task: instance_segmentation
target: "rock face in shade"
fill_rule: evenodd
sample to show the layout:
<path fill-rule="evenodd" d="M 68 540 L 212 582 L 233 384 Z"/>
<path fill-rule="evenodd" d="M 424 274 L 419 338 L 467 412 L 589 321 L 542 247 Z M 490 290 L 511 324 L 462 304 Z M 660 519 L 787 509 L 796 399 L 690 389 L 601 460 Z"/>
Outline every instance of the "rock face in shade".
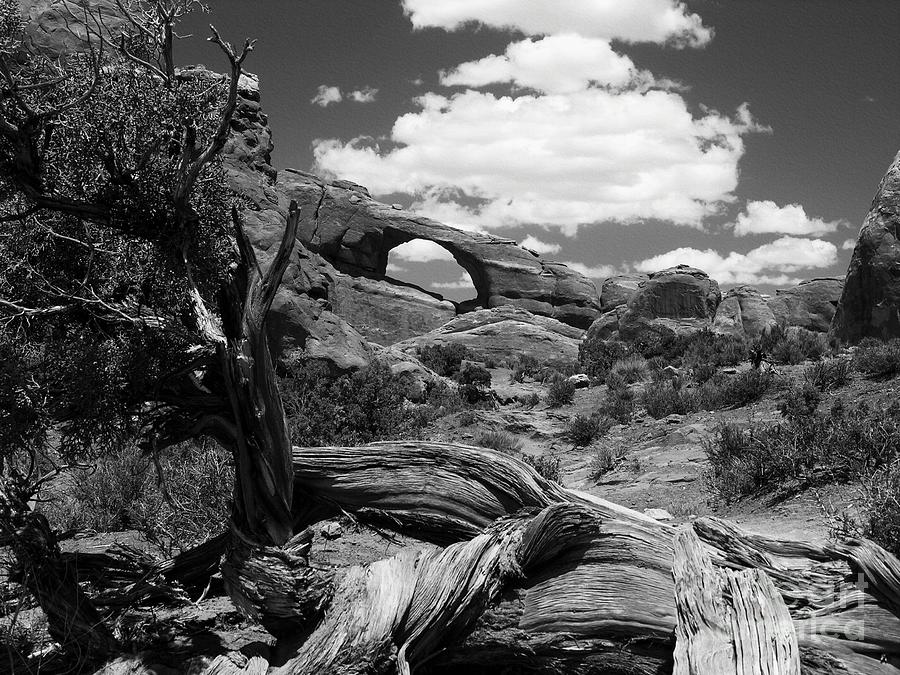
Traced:
<path fill-rule="evenodd" d="M 818 278 L 802 282 L 793 288 L 777 290 L 775 295 L 767 302 L 777 322 L 788 327 L 796 327 L 818 332 L 828 332 L 842 294 L 844 280 L 840 278 Z"/>
<path fill-rule="evenodd" d="M 426 333 L 443 325 L 456 316 L 456 308 L 453 303 L 413 286 L 387 280 L 370 279 L 365 277 L 355 277 L 335 272 L 332 294 L 332 308 L 335 313 L 350 320 L 355 328 L 369 341 L 386 346 L 405 339 Z"/>
<path fill-rule="evenodd" d="M 627 311 L 619 322 L 619 338 L 628 342 L 647 342 L 673 334 L 695 332 L 710 327 L 721 298 L 721 293 L 717 283 L 701 270 L 683 265 L 650 274 L 648 279 L 640 284 L 637 292 L 627 304 Z"/>
<path fill-rule="evenodd" d="M 607 278 L 602 284 L 600 292 L 601 311 L 607 312 L 619 306 L 626 305 L 637 292 L 641 283 L 646 281 L 650 278 L 645 274 L 636 273 L 619 275 Z"/>
<path fill-rule="evenodd" d="M 748 340 L 752 340 L 767 332 L 777 324 L 775 316 L 766 299 L 755 288 L 748 286 L 739 286 L 726 292 L 717 309 L 713 324 L 713 330 L 718 333 L 733 335 Z"/>
<path fill-rule="evenodd" d="M 279 174 L 278 190 L 290 198 L 296 199 L 303 209 L 299 238 L 309 249 L 318 253 L 345 274 L 381 279 L 385 275 L 389 252 L 396 246 L 415 239 L 423 239 L 442 245 L 470 275 L 478 295 L 476 300 L 462 309 L 488 308 L 511 304 L 535 314 L 551 317 L 573 326 L 585 328 L 600 314 L 599 296 L 593 282 L 563 264 L 546 261 L 536 254 L 519 247 L 515 242 L 491 236 L 464 232 L 371 198 L 365 188 L 346 181 L 328 182 L 305 172 L 286 170 Z"/>
<path fill-rule="evenodd" d="M 847 273 L 846 281 L 831 328 L 833 334 L 841 340 L 854 343 L 865 337 L 888 338 L 900 337 L 900 235 L 900 153 L 898 153 L 882 179 L 869 212 L 863 222 Z"/>
<path fill-rule="evenodd" d="M 584 331 L 547 317 L 536 315 L 515 306 L 503 306 L 495 308 L 477 310 L 458 316 L 443 326 L 426 334 L 397 343 L 394 347 L 408 353 L 414 354 L 419 347 L 431 344 L 461 344 L 469 348 L 479 357 L 499 359 L 525 354 L 533 356 L 542 364 L 556 360 L 577 360 L 578 347 Z"/>

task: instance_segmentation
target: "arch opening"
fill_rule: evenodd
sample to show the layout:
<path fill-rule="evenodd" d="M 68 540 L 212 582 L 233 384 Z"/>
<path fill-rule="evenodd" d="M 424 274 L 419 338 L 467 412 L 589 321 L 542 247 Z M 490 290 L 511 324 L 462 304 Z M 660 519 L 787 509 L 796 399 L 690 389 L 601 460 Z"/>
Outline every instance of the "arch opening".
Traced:
<path fill-rule="evenodd" d="M 450 251 L 438 243 L 424 239 L 415 238 L 394 246 L 388 253 L 384 276 L 401 283 L 413 285 L 452 302 L 458 307 L 469 307 L 478 303 L 479 292 L 469 271 L 458 262 Z"/>

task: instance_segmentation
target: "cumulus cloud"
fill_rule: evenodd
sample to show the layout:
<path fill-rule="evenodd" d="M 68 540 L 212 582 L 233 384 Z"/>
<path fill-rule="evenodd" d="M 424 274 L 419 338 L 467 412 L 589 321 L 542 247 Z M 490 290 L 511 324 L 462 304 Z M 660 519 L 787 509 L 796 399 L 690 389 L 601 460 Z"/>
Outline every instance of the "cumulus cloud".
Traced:
<path fill-rule="evenodd" d="M 593 85 L 621 88 L 628 86 L 650 86 L 656 82 L 652 74 L 638 69 L 631 59 L 614 51 L 607 39 L 589 38 L 574 34 L 549 35 L 536 41 L 528 39 L 510 44 L 503 55 L 491 55 L 476 61 L 467 62 L 441 74 L 441 83 L 446 86 L 460 85 L 478 88 L 493 84 L 506 83 L 550 93 L 570 93 L 579 91 Z"/>
<path fill-rule="evenodd" d="M 710 277 L 723 284 L 767 284 L 782 285 L 798 283 L 800 279 L 795 276 L 799 271 L 829 267 L 837 262 L 837 246 L 827 241 L 784 236 L 772 242 L 753 249 L 746 253 L 731 252 L 724 255 L 712 249 L 680 248 L 634 263 L 633 268 L 637 271 L 650 273 L 680 264 L 687 264 L 705 271 Z"/>
<path fill-rule="evenodd" d="M 416 99 L 420 110 L 405 114 L 394 122 L 388 149 L 383 150 L 362 138 L 345 143 L 335 139 L 317 141 L 313 149 L 318 168 L 361 183 L 380 194 L 403 192 L 423 198 L 431 192 L 453 190 L 481 206 L 453 207 L 456 219 L 487 228 L 533 223 L 556 226 L 573 235 L 579 225 L 601 221 L 633 222 L 652 217 L 694 226 L 732 200 L 738 178 L 737 164 L 744 151 L 743 135 L 760 129 L 745 105 L 729 116 L 711 110 L 695 118 L 682 97 L 674 91 L 612 91 L 592 88 L 564 95 L 501 96 L 470 90 L 447 97 L 431 92 Z M 432 211 L 442 201 L 432 198 Z"/>
<path fill-rule="evenodd" d="M 407 262 L 454 261 L 452 254 L 446 249 L 439 245 L 431 241 L 420 239 L 415 239 L 408 242 L 398 245 L 390 251 L 390 257 Z"/>
<path fill-rule="evenodd" d="M 312 103 L 322 107 L 326 107 L 331 104 L 339 102 L 343 100 L 343 96 L 339 87 L 326 85 L 323 84 L 318 87 L 317 94 L 309 101 Z"/>
<path fill-rule="evenodd" d="M 617 269 L 613 266 L 607 265 L 590 266 L 576 261 L 564 261 L 565 265 L 587 277 L 595 279 L 605 279 L 618 273 Z"/>
<path fill-rule="evenodd" d="M 575 26 L 581 35 L 633 42 L 669 43 L 679 46 L 702 46 L 712 38 L 712 31 L 703 25 L 701 17 L 690 12 L 681 0 L 560 0 L 456 0 L 403 0 L 403 7 L 415 28 L 436 27 L 451 31 L 473 22 L 492 27 L 520 31 L 530 35 L 540 35 L 567 32 Z"/>
<path fill-rule="evenodd" d="M 346 95 L 349 100 L 360 103 L 369 103 L 375 101 L 378 90 L 377 88 L 369 87 L 365 87 L 350 92 Z"/>
<path fill-rule="evenodd" d="M 453 290 L 457 290 L 474 289 L 474 284 L 470 275 L 464 271 L 458 280 L 446 282 L 432 282 L 431 286 L 436 289 Z"/>
<path fill-rule="evenodd" d="M 531 235 L 527 235 L 520 243 L 520 246 L 535 252 L 541 255 L 558 253 L 561 249 L 560 244 L 545 242 Z"/>
<path fill-rule="evenodd" d="M 857 241 L 853 238 L 848 238 L 842 242 L 841 247 L 842 250 L 852 250 L 855 248 Z"/>
<path fill-rule="evenodd" d="M 750 234 L 771 233 L 776 233 L 801 236 L 819 236 L 834 232 L 843 225 L 845 221 L 826 221 L 820 218 L 812 218 L 807 215 L 803 207 L 798 204 L 790 204 L 782 207 L 777 205 L 772 201 L 749 201 L 744 212 L 738 215 L 734 228 L 734 235 L 741 236 Z"/>

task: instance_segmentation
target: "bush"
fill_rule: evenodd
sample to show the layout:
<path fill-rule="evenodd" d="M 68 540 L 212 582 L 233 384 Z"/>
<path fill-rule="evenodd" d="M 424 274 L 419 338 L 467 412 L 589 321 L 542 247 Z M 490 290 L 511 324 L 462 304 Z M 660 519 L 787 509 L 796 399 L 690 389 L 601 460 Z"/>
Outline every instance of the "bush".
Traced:
<path fill-rule="evenodd" d="M 900 556 L 900 464 L 896 457 L 889 465 L 875 472 L 865 481 L 864 488 L 865 499 L 864 508 L 863 534 L 896 556 Z"/>
<path fill-rule="evenodd" d="M 505 431 L 482 431 L 476 438 L 476 444 L 481 447 L 490 448 L 503 453 L 515 455 L 521 451 L 522 447 L 522 441 L 515 436 Z"/>
<path fill-rule="evenodd" d="M 575 384 L 562 377 L 560 377 L 552 382 L 549 388 L 547 396 L 547 402 L 550 407 L 558 407 L 572 403 L 574 399 L 575 388 Z"/>
<path fill-rule="evenodd" d="M 634 393 L 626 386 L 620 387 L 608 387 L 601 408 L 602 413 L 619 423 L 624 424 L 629 424 L 633 415 L 634 409 Z"/>
<path fill-rule="evenodd" d="M 590 477 L 594 480 L 598 480 L 604 475 L 614 470 L 623 458 L 623 451 L 619 448 L 608 445 L 603 445 L 594 452 L 590 465 Z"/>
<path fill-rule="evenodd" d="M 190 548 L 217 534 L 229 515 L 234 477 L 231 455 L 215 443 L 185 443 L 160 452 L 158 471 L 151 459 L 135 447 L 100 459 L 92 470 L 78 471 L 63 477 L 55 489 L 55 500 L 44 509 L 52 525 L 58 529 L 83 529 L 105 532 L 137 530 L 169 557 Z"/>
<path fill-rule="evenodd" d="M 804 380 L 822 392 L 843 387 L 849 382 L 851 366 L 849 361 L 838 358 L 825 359 L 809 366 L 804 371 Z"/>
<path fill-rule="evenodd" d="M 575 447 L 585 447 L 591 444 L 595 438 L 605 433 L 611 425 L 609 418 L 595 415 L 588 417 L 581 415 L 576 415 L 570 422 L 565 436 L 572 442 Z"/>
<path fill-rule="evenodd" d="M 884 342 L 871 338 L 866 338 L 859 343 L 853 359 L 853 365 L 856 370 L 868 377 L 875 379 L 892 377 L 900 373 L 900 339 L 897 338 Z"/>
<path fill-rule="evenodd" d="M 714 368 L 738 365 L 746 361 L 748 354 L 748 346 L 742 338 L 734 336 L 715 333 L 709 330 L 703 330 L 676 340 L 673 350 L 681 352 L 682 366 L 696 370 L 700 365 Z"/>
<path fill-rule="evenodd" d="M 642 356 L 638 354 L 632 354 L 616 360 L 611 367 L 607 379 L 612 376 L 618 376 L 626 385 L 647 379 L 649 372 L 649 368 L 646 359 Z"/>
<path fill-rule="evenodd" d="M 675 387 L 671 381 L 659 381 L 648 385 L 641 396 L 641 401 L 648 414 L 657 419 L 673 414 L 686 415 L 699 409 L 698 397 L 694 391 Z"/>
<path fill-rule="evenodd" d="M 531 409 L 535 407 L 539 404 L 541 400 L 540 396 L 536 393 L 531 393 L 522 397 L 517 397 L 522 406 L 526 408 Z"/>
<path fill-rule="evenodd" d="M 464 346 L 456 343 L 448 344 L 434 344 L 421 347 L 418 351 L 419 360 L 427 367 L 442 376 L 451 377 L 458 373 L 463 360 L 472 359 L 470 351 Z"/>
<path fill-rule="evenodd" d="M 793 483 L 800 487 L 842 482 L 861 476 L 878 476 L 884 467 L 891 467 L 900 455 L 900 411 L 896 408 L 873 410 L 861 403 L 854 411 L 833 410 L 831 414 L 790 417 L 784 422 L 769 425 L 755 424 L 743 429 L 730 424 L 721 426 L 705 449 L 710 462 L 711 478 L 719 493 L 727 499 L 766 490 L 772 490 Z"/>
<path fill-rule="evenodd" d="M 718 375 L 702 385 L 699 394 L 699 406 L 704 409 L 715 409 L 729 407 L 741 407 L 758 400 L 773 386 L 775 379 L 771 373 L 752 368 L 733 375 Z"/>
<path fill-rule="evenodd" d="M 616 341 L 606 341 L 593 336 L 589 330 L 579 345 L 579 353 L 578 360 L 584 372 L 592 378 L 601 380 L 605 379 L 613 364 L 618 360 L 626 356 L 630 351 L 624 343 Z"/>
<path fill-rule="evenodd" d="M 757 344 L 757 348 L 767 355 L 769 360 L 775 363 L 789 365 L 795 365 L 801 363 L 805 360 L 818 360 L 831 350 L 826 334 L 824 334 L 797 327 L 786 328 L 779 326 L 760 338 Z"/>
<path fill-rule="evenodd" d="M 520 457 L 524 462 L 531 466 L 540 475 L 545 479 L 559 483 L 561 480 L 561 461 L 558 457 L 546 455 L 535 457 L 525 454 Z"/>
<path fill-rule="evenodd" d="M 822 392 L 809 381 L 805 381 L 801 384 L 793 387 L 787 392 L 780 405 L 780 411 L 783 416 L 790 418 L 807 417 L 814 414 L 822 398 Z"/>
<path fill-rule="evenodd" d="M 299 360 L 288 364 L 286 374 L 281 381 L 281 391 L 293 444 L 303 446 L 358 445 L 374 441 L 398 438 L 415 432 L 425 422 L 405 401 L 403 389 L 391 374 L 390 369 L 386 364 L 376 361 L 367 368 L 348 374 L 333 376 L 325 365 L 317 361 Z M 451 405 L 445 413 L 457 411 Z M 461 402 L 456 401 L 456 409 L 462 408 Z M 431 401 L 435 391 L 428 396 Z M 451 394 L 458 399 L 456 391 Z"/>

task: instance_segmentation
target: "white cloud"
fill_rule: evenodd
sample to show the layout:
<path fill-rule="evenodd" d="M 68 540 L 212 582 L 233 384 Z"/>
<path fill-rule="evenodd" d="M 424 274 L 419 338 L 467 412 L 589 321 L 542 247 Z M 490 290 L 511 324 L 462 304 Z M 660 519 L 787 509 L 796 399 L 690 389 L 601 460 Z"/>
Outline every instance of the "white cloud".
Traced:
<path fill-rule="evenodd" d="M 705 271 L 710 277 L 723 284 L 772 284 L 776 285 L 795 284 L 800 280 L 795 275 L 802 270 L 826 268 L 837 262 L 837 248 L 834 244 L 821 240 L 785 236 L 745 253 L 731 252 L 725 255 L 711 249 L 679 248 L 633 264 L 635 271 L 650 273 L 681 264 L 687 264 Z"/>
<path fill-rule="evenodd" d="M 571 261 L 565 261 L 564 264 L 570 268 L 589 278 L 600 279 L 605 279 L 618 273 L 617 269 L 613 266 L 607 265 L 589 266 L 579 262 Z"/>
<path fill-rule="evenodd" d="M 408 272 L 408 269 L 405 267 L 392 262 L 389 262 L 386 266 L 386 272 L 393 274 L 400 274 Z"/>
<path fill-rule="evenodd" d="M 521 247 L 531 250 L 540 255 L 555 254 L 561 250 L 561 245 L 552 243 L 545 242 L 531 235 L 527 235 L 520 243 Z"/>
<path fill-rule="evenodd" d="M 446 86 L 462 85 L 478 88 L 491 84 L 508 83 L 550 93 L 570 93 L 583 90 L 592 84 L 620 88 L 632 85 L 649 86 L 655 82 L 651 73 L 637 69 L 631 59 L 614 51 L 607 39 L 587 38 L 572 33 L 545 37 L 536 41 L 528 39 L 510 44 L 503 55 L 494 55 L 461 64 L 452 70 L 441 73 L 441 83 Z"/>
<path fill-rule="evenodd" d="M 379 89 L 367 86 L 357 90 L 352 91 L 347 94 L 347 99 L 360 103 L 367 103 L 375 101 Z"/>
<path fill-rule="evenodd" d="M 517 0 L 403 0 L 404 9 L 415 28 L 437 27 L 453 31 L 472 21 L 489 26 L 521 31 L 529 35 L 539 35 L 575 31 L 586 36 L 634 42 L 672 43 L 682 46 L 702 46 L 712 38 L 712 31 L 703 25 L 700 16 L 690 13 L 681 0 L 531 0 L 524 2 Z"/>
<path fill-rule="evenodd" d="M 843 250 L 852 250 L 855 248 L 857 241 L 855 238 L 850 238 L 843 241 L 840 248 Z"/>
<path fill-rule="evenodd" d="M 312 103 L 322 107 L 326 107 L 331 104 L 341 102 L 343 98 L 340 88 L 336 86 L 323 85 L 318 86 L 317 94 L 309 101 Z"/>
<path fill-rule="evenodd" d="M 773 201 L 765 201 L 749 201 L 744 212 L 738 215 L 734 228 L 734 235 L 741 236 L 750 234 L 771 233 L 777 233 L 802 236 L 806 235 L 817 236 L 834 232 L 843 225 L 844 221 L 825 221 L 820 218 L 809 218 L 800 204 L 791 204 L 781 207 L 777 206 Z"/>
<path fill-rule="evenodd" d="M 468 272 L 463 272 L 460 278 L 457 280 L 449 282 L 434 282 L 430 285 L 434 288 L 449 290 L 455 290 L 474 289 L 474 284 Z"/>
<path fill-rule="evenodd" d="M 439 245 L 431 241 L 420 239 L 415 239 L 397 246 L 390 251 L 390 257 L 408 262 L 454 261 L 452 254 L 446 249 Z"/>
<path fill-rule="evenodd" d="M 421 110 L 398 117 L 391 132 L 391 148 L 383 150 L 362 138 L 345 143 L 334 139 L 316 141 L 314 152 L 318 168 L 366 185 L 377 194 L 400 192 L 412 194 L 433 208 L 447 200 L 433 197 L 435 191 L 455 190 L 482 205 L 476 208 L 453 204 L 456 219 L 486 228 L 532 223 L 556 226 L 573 235 L 579 225 L 604 221 L 632 222 L 653 217 L 699 227 L 704 217 L 719 211 L 724 203 L 731 202 L 738 178 L 738 162 L 744 152 L 743 135 L 760 129 L 744 105 L 731 117 L 710 110 L 695 118 L 682 97 L 674 91 L 610 91 L 592 88 L 564 95 L 524 95 L 515 98 L 470 90 L 448 97 L 429 92 L 417 99 Z"/>

